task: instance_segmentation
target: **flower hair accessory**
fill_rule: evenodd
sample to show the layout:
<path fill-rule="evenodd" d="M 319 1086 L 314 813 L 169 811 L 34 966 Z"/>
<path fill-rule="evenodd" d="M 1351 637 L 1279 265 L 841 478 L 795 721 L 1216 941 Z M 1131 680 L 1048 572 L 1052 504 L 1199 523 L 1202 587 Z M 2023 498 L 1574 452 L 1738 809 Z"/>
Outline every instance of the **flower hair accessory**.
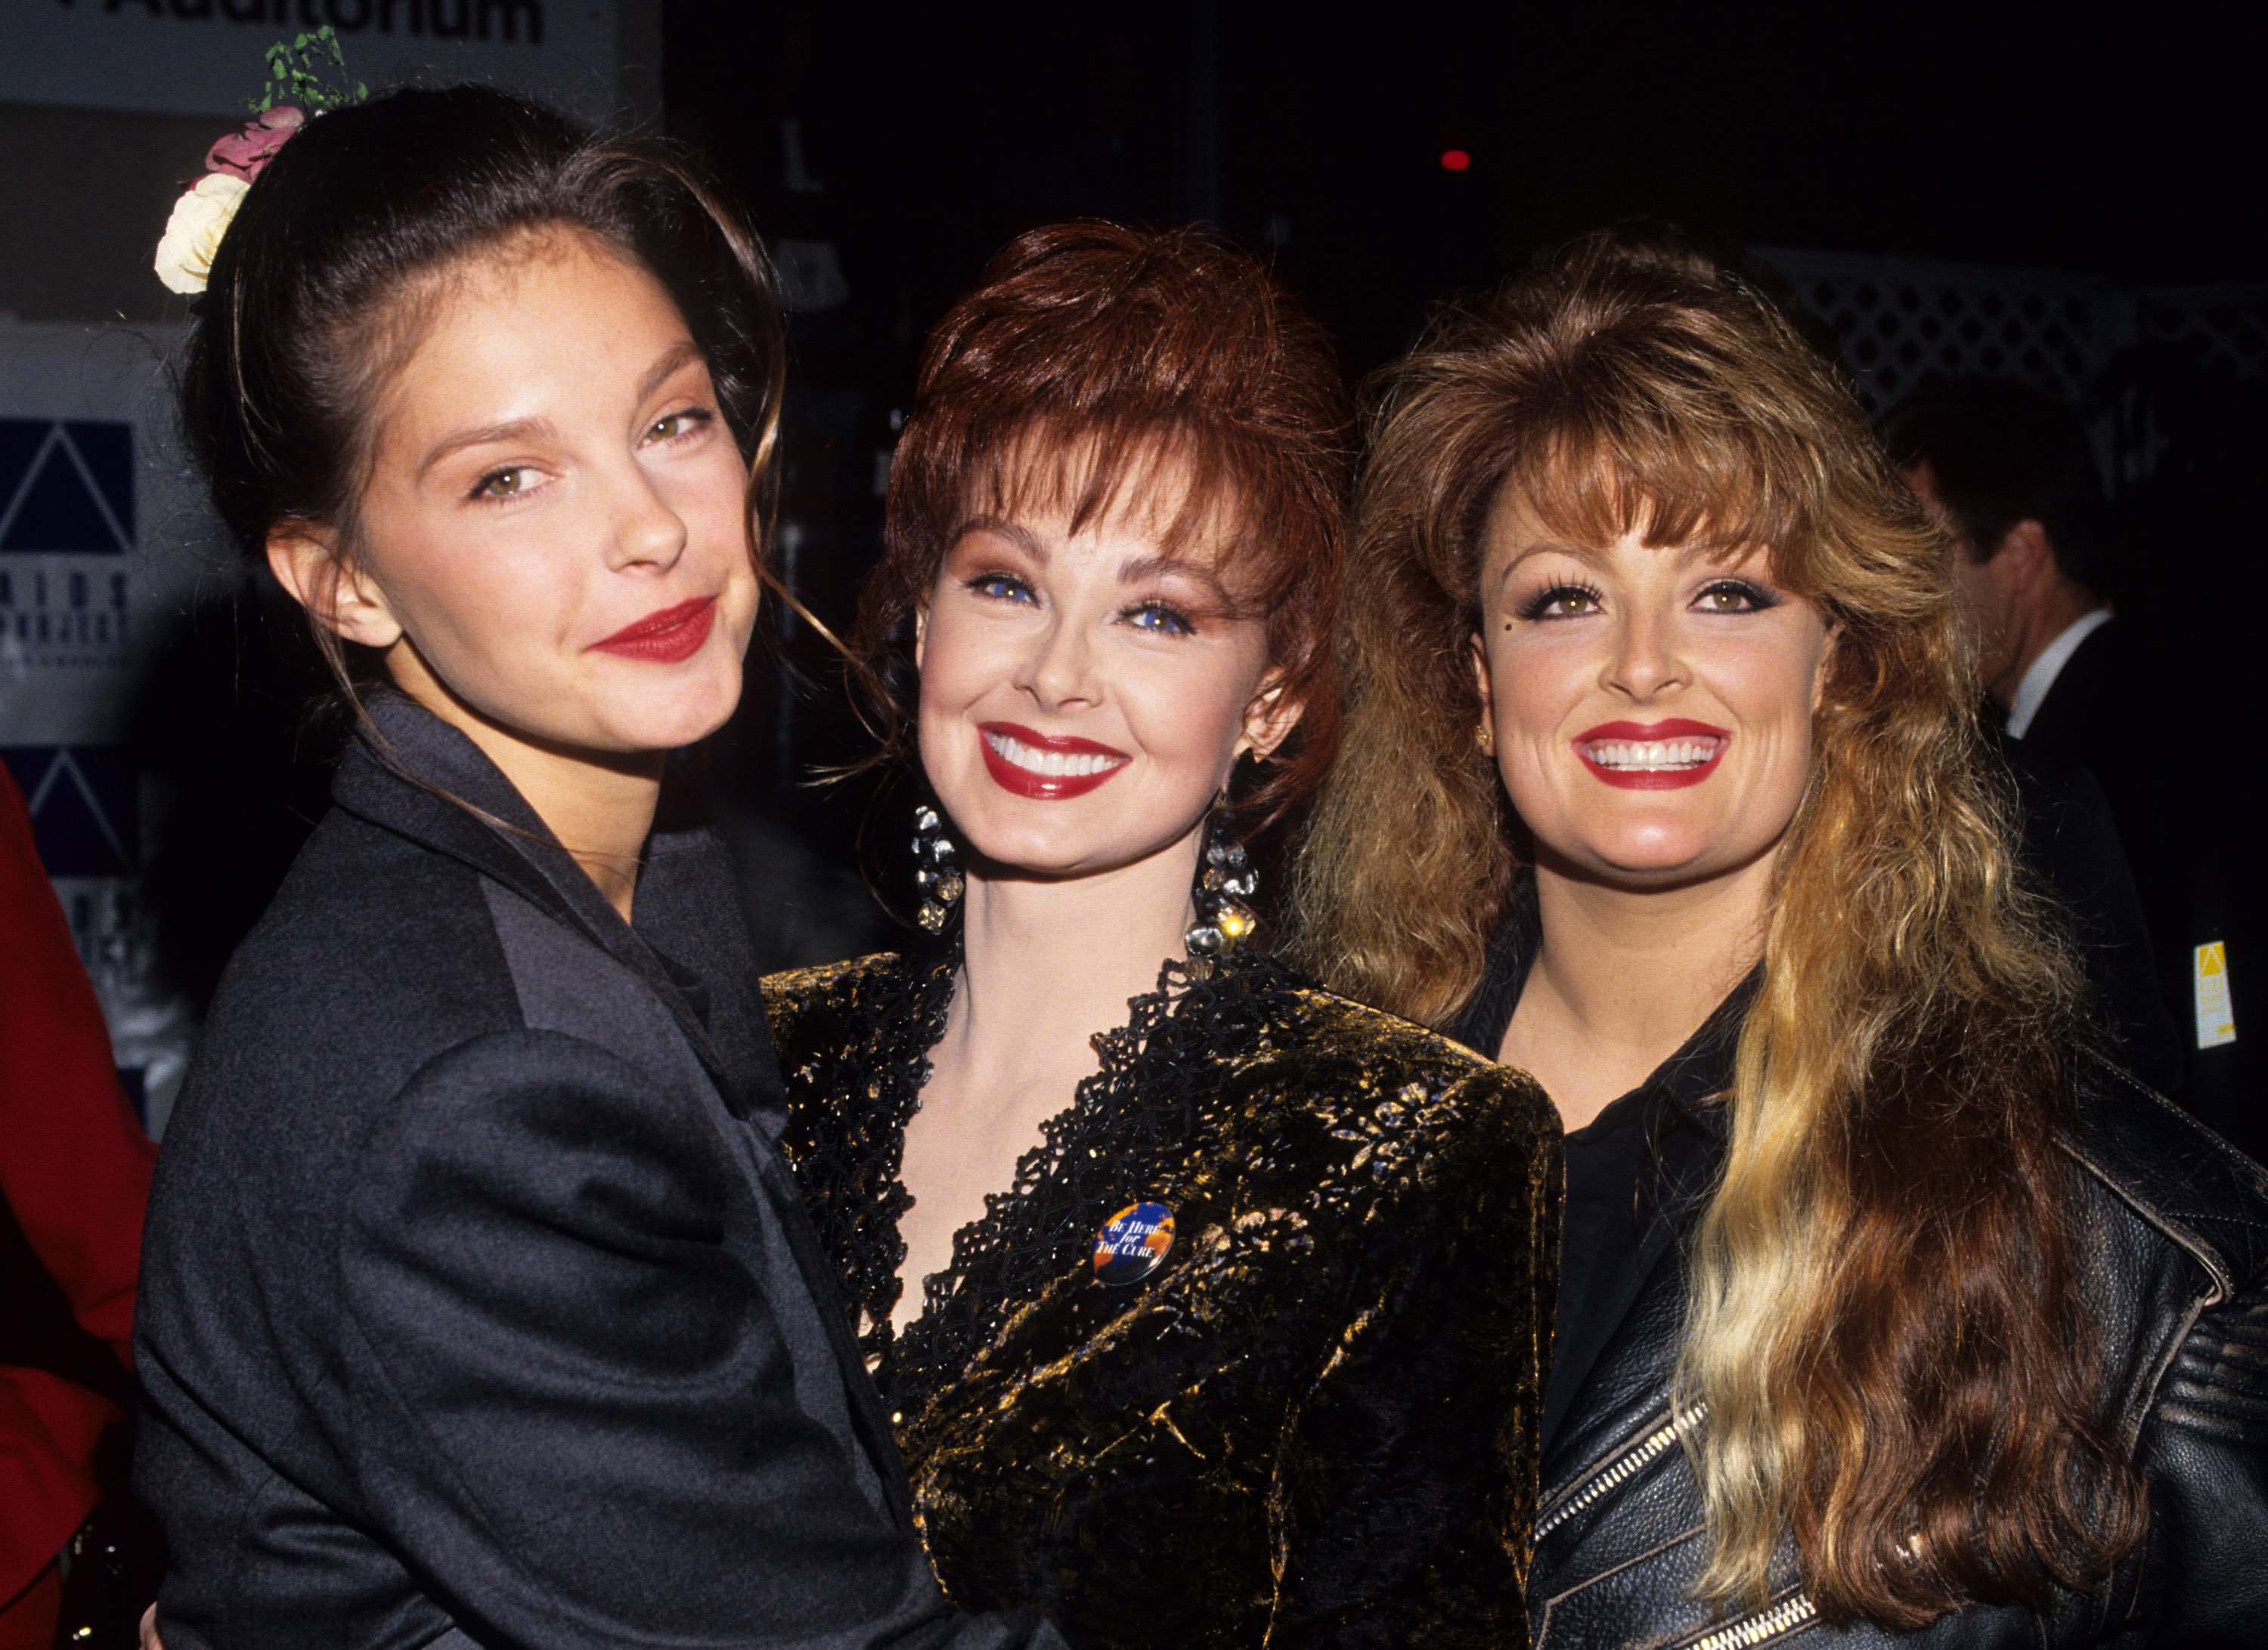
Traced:
<path fill-rule="evenodd" d="M 357 83 L 351 92 L 329 85 L 324 63 L 342 71 L 345 59 L 333 30 L 328 26 L 271 48 L 267 55 L 269 82 L 262 98 L 248 105 L 254 116 L 238 131 L 217 140 L 205 156 L 205 173 L 175 202 L 153 263 L 160 281 L 172 291 L 195 296 L 206 291 L 212 261 L 250 186 L 284 145 L 313 116 L 364 99 L 368 88 Z"/>
<path fill-rule="evenodd" d="M 243 175 L 215 170 L 205 174 L 175 203 L 155 254 L 154 266 L 158 278 L 170 291 L 187 295 L 200 295 L 207 289 L 212 261 L 250 185 Z"/>
<path fill-rule="evenodd" d="M 296 105 L 278 104 L 259 113 L 239 131 L 218 139 L 209 151 L 204 163 L 208 173 L 229 173 L 249 184 L 306 121 L 308 115 Z"/>

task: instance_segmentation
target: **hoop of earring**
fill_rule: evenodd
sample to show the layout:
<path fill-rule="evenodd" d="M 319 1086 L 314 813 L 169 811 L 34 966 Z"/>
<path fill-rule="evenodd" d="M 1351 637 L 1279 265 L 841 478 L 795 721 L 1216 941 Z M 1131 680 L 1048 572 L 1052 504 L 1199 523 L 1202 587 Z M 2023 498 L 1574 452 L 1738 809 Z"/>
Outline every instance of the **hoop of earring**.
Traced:
<path fill-rule="evenodd" d="M 1192 899 L 1198 918 L 1185 932 L 1185 944 L 1195 963 L 1232 954 L 1256 931 L 1258 918 L 1247 902 L 1256 891 L 1257 878 L 1242 843 L 1226 839 L 1224 820 L 1226 799 L 1225 792 L 1207 817 L 1205 845 Z"/>
<path fill-rule="evenodd" d="M 965 892 L 965 877 L 956 863 L 958 850 L 946 833 L 938 809 L 925 803 L 917 804 L 914 811 L 915 834 L 912 845 L 916 865 L 915 885 L 922 901 L 916 912 L 916 922 L 932 936 L 944 931 L 953 909 Z"/>

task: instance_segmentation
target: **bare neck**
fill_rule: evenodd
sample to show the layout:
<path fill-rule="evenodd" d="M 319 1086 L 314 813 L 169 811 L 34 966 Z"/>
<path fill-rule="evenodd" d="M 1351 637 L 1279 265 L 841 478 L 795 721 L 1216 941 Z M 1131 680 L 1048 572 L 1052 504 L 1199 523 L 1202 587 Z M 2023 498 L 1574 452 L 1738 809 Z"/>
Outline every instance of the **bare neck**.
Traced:
<path fill-rule="evenodd" d="M 1537 867 L 1537 887 L 1543 939 L 1502 1047 L 1501 1058 L 1532 1072 L 1556 1101 L 1567 1128 L 1580 1128 L 1640 1082 L 1684 1042 L 1760 957 L 1773 857 L 1767 855 L 1736 872 L 1686 887 L 1640 891 L 1612 888 L 1546 865 Z"/>
<path fill-rule="evenodd" d="M 1202 829 L 1138 864 L 1089 876 L 1057 880 L 997 878 L 972 871 L 966 895 L 963 970 L 947 1033 L 963 1077 L 1003 1094 L 1015 1086 L 1014 1072 L 1073 1064 L 1092 1069 L 1091 1037 L 1125 1020 L 1129 1000 L 1154 990 L 1162 962 L 1185 955 L 1184 936 L 1193 915 L 1191 897 Z"/>
<path fill-rule="evenodd" d="M 666 753 L 591 754 L 541 742 L 482 715 L 446 688 L 417 662 L 413 668 L 394 667 L 395 682 L 417 703 L 466 734 L 499 770 L 625 921 L 630 920 L 643 852 L 656 814 Z"/>
<path fill-rule="evenodd" d="M 1094 1036 L 1124 1022 L 1129 1000 L 1154 990 L 1162 961 L 1182 955 L 1201 833 L 1195 833 L 1147 860 L 1106 873 L 1051 882 L 994 876 L 972 868 L 966 894 L 964 966 L 920 1102 L 905 1131 L 901 1181 L 913 1198 L 898 1227 L 908 1251 L 898 1272 L 904 1288 L 894 1315 L 902 1322 L 922 1307 L 919 1280 L 951 1263 L 954 1234 L 984 1215 L 988 1197 L 1012 1186 L 1019 1160 L 1041 1139 L 1043 1123 L 1071 1103 L 1079 1083 L 1098 1068 Z"/>

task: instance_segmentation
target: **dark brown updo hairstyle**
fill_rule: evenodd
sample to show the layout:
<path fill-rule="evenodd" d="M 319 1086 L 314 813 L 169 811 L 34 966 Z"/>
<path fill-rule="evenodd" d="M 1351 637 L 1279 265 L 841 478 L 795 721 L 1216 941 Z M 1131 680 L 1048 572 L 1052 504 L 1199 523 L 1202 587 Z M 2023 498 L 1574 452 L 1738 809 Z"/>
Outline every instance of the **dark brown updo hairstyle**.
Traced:
<path fill-rule="evenodd" d="M 1035 507 L 1067 508 L 1073 531 L 1134 502 L 1161 464 L 1185 464 L 1189 484 L 1162 537 L 1167 553 L 1204 556 L 1247 614 L 1265 618 L 1271 665 L 1301 717 L 1259 784 L 1238 801 L 1264 823 L 1314 788 L 1335 754 L 1339 716 L 1332 653 L 1351 477 L 1350 409 L 1329 341 L 1252 258 L 1192 228 L 1158 232 L 1086 220 L 1035 229 L 1011 242 L 932 332 L 920 363 L 915 404 L 893 462 L 882 559 L 865 588 L 852 649 L 880 699 L 887 755 L 909 754 L 913 713 L 905 645 L 908 622 L 925 603 L 943 559 L 973 519 Z"/>
<path fill-rule="evenodd" d="M 486 87 L 400 90 L 309 121 L 254 181 L 217 250 L 190 342 L 180 389 L 184 425 L 219 514 L 254 564 L 265 565 L 267 537 L 280 523 L 303 521 L 335 529 L 344 556 L 353 555 L 355 509 L 372 462 L 372 412 L 387 379 L 412 353 L 446 274 L 463 262 L 549 229 L 588 234 L 651 273 L 673 297 L 710 369 L 724 418 L 749 463 L 748 518 L 758 564 L 772 495 L 784 350 L 772 274 L 762 246 L 680 153 L 652 143 L 595 136 L 555 111 Z M 313 635 L 342 690 L 352 696 L 344 645 L 318 622 Z"/>

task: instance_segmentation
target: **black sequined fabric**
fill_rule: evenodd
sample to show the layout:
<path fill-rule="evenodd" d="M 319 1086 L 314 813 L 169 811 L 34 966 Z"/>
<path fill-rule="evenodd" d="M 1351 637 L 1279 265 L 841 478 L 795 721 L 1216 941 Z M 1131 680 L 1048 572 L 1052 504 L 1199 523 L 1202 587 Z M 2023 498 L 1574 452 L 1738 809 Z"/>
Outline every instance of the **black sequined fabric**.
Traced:
<path fill-rule="evenodd" d="M 1523 1645 L 1542 1381 L 1550 1335 L 1561 1170 L 1557 1116 L 1535 1084 L 1429 1033 L 1323 992 L 1263 956 L 1242 954 L 1195 981 L 1171 971 L 1128 1025 L 1098 1041 L 1103 1062 L 982 1219 L 957 1235 L 952 1269 L 928 1280 L 924 1313 L 894 1338 L 902 1142 L 952 989 L 952 963 L 884 955 L 771 977 L 763 991 L 792 1101 L 784 1145 L 895 1418 L 932 1561 L 950 1598 L 969 1609 L 1040 1603 L 1080 1650 L 1209 1646 Z M 1162 1267 L 1130 1289 L 1102 1286 L 1089 1263 L 1095 1234 L 1114 1212 L 1143 1199 L 1172 1210 L 1176 1237 Z"/>

